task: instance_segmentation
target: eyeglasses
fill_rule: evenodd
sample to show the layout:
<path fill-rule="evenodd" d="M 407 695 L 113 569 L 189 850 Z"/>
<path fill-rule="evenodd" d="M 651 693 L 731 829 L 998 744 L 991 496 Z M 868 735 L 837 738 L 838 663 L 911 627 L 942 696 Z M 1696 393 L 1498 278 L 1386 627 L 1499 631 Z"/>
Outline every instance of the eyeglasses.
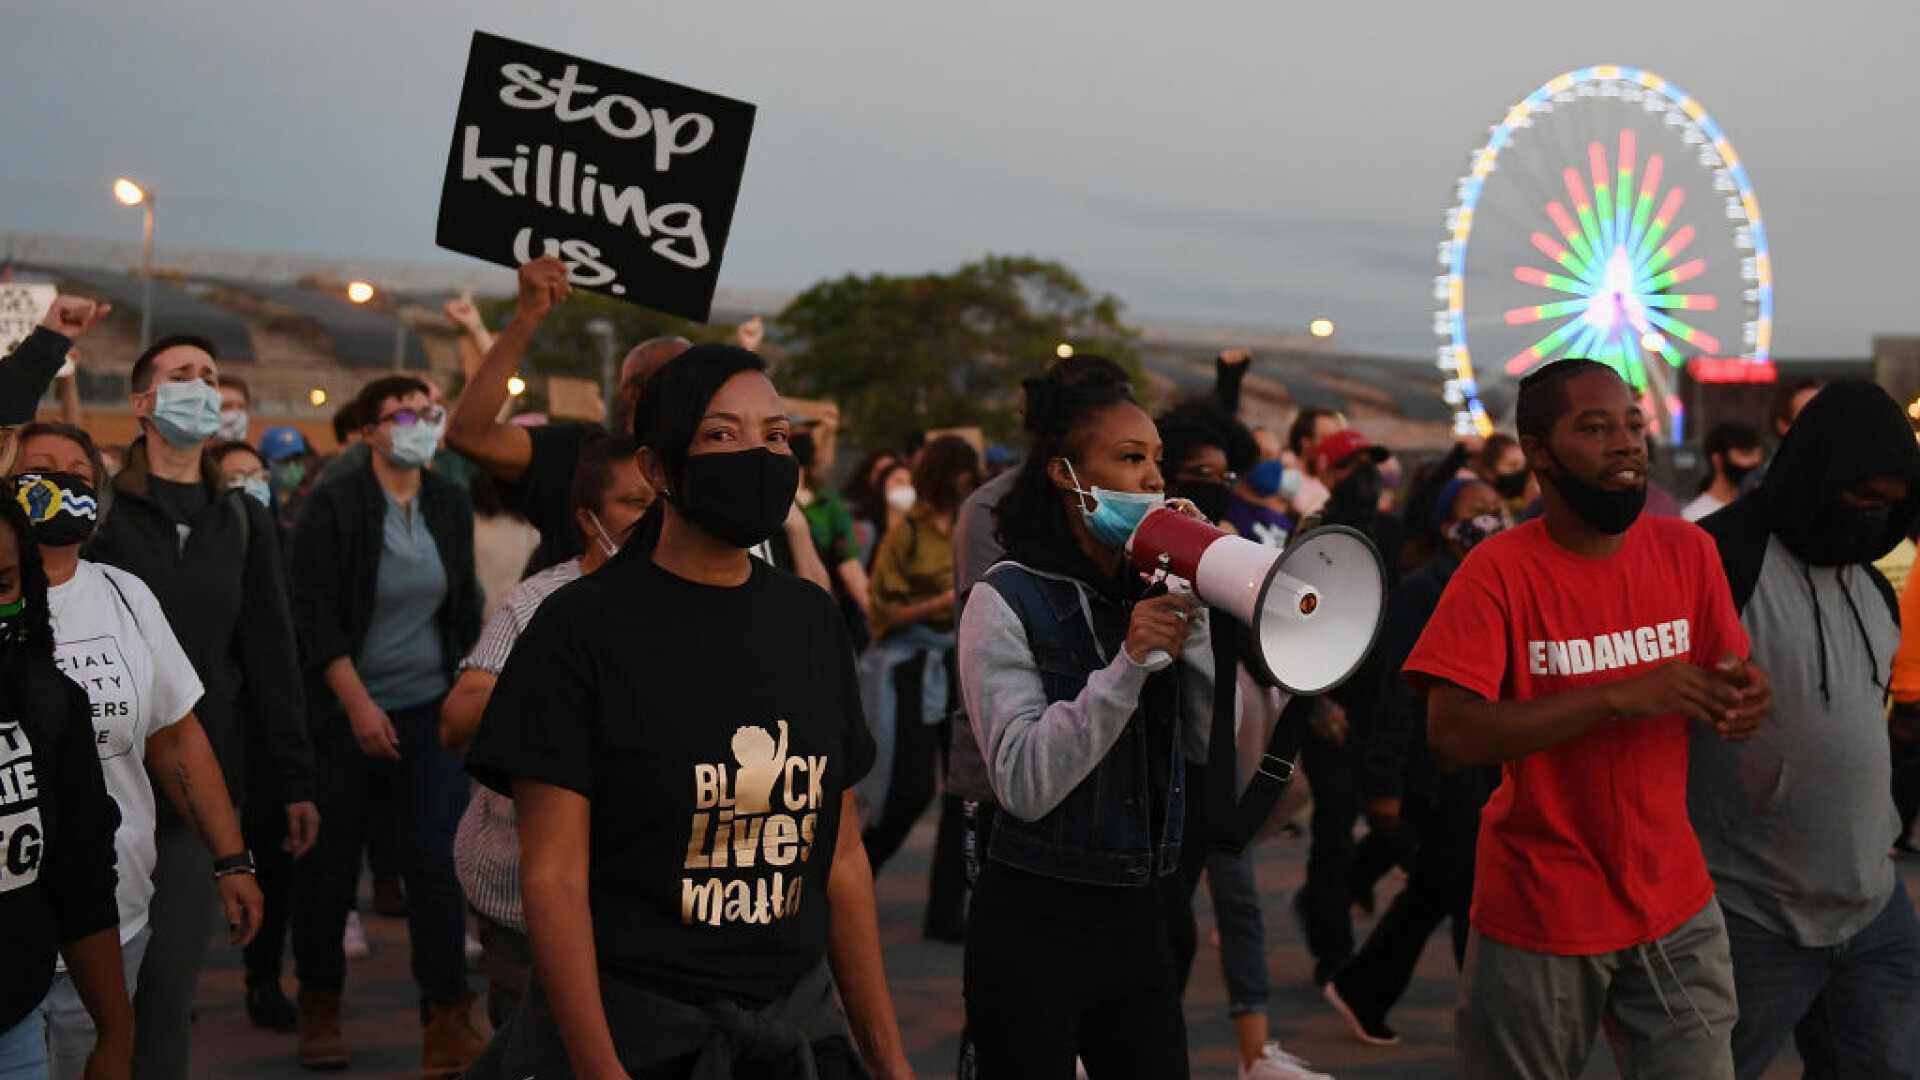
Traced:
<path fill-rule="evenodd" d="M 376 423 L 383 424 L 390 422 L 403 427 L 411 426 L 417 423 L 440 424 L 447 416 L 446 409 L 436 406 L 430 406 L 419 410 L 402 408 L 381 417 Z"/>
<path fill-rule="evenodd" d="M 1230 470 L 1221 470 L 1209 465 L 1201 465 L 1181 468 L 1172 475 L 1176 482 L 1218 484 L 1230 487 L 1237 485 L 1240 476 Z"/>

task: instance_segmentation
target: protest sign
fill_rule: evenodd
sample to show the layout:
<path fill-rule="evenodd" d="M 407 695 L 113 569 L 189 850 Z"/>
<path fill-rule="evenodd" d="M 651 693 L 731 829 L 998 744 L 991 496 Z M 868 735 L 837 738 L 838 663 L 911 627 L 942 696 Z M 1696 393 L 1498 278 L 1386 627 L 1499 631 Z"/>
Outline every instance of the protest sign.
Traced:
<path fill-rule="evenodd" d="M 444 180 L 436 240 L 443 247 L 514 268 L 545 253 L 562 258 L 574 285 L 701 322 L 707 319 L 736 202 L 755 113 L 750 104 L 478 31 L 473 39 Z"/>
<path fill-rule="evenodd" d="M 9 354 L 26 338 L 45 316 L 56 298 L 58 289 L 52 284 L 8 282 L 0 285 L 0 357 Z"/>

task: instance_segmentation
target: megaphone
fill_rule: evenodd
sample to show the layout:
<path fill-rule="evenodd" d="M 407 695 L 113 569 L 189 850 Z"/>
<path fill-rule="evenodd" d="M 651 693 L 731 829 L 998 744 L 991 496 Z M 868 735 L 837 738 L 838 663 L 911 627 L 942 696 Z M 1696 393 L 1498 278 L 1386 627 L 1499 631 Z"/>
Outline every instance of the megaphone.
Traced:
<path fill-rule="evenodd" d="M 1276 549 L 1221 530 L 1200 519 L 1169 509 L 1158 509 L 1143 517 L 1125 548 L 1131 565 L 1142 572 L 1159 572 L 1188 581 L 1205 604 L 1226 611 L 1253 631 L 1252 660 L 1259 674 L 1293 695 L 1319 695 L 1345 682 L 1364 661 L 1378 635 L 1384 611 L 1385 575 L 1378 553 L 1362 532 L 1341 525 L 1322 526 L 1294 536 L 1284 549 Z"/>

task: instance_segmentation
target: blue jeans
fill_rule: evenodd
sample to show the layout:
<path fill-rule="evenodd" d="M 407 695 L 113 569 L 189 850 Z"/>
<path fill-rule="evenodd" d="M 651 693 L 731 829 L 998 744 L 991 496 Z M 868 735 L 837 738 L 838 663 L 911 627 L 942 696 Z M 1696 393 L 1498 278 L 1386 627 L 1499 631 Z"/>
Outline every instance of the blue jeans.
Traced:
<path fill-rule="evenodd" d="M 1898 877 L 1886 908 L 1869 925 L 1840 945 L 1824 948 L 1804 948 L 1732 912 L 1726 912 L 1740 1015 L 1733 1034 L 1733 1049 L 1738 1080 L 1761 1076 L 1798 1024 L 1800 1052 L 1812 1080 L 1837 1077 L 1920 1078 L 1920 920 Z"/>
<path fill-rule="evenodd" d="M 29 1013 L 11 1028 L 0 1033 L 0 1080 L 47 1080 L 50 1075 L 44 1023 L 37 1010 Z"/>
<path fill-rule="evenodd" d="M 461 765 L 438 741 L 439 700 L 388 712 L 399 737 L 400 763 L 377 760 L 361 753 L 344 714 L 336 710 L 327 717 L 315 739 L 319 771 L 318 805 L 324 822 L 314 849 L 296 863 L 292 921 L 296 974 L 302 986 L 337 990 L 344 986 L 346 968 L 341 939 L 347 914 L 353 906 L 365 836 L 370 828 L 396 828 L 400 839 L 400 867 L 407 894 L 412 973 L 422 998 L 449 1005 L 467 991 L 464 949 L 466 905 L 452 862 L 453 835 L 470 793 Z M 398 821 L 370 821 L 373 786 L 383 771 L 397 779 Z"/>
<path fill-rule="evenodd" d="M 56 972 L 52 986 L 36 1012 L 45 1040 L 51 1075 L 55 1080 L 80 1080 L 95 1042 L 96 1028 L 68 972 Z M 148 925 L 121 946 L 124 977 L 129 1001 L 137 990 L 139 972 L 153 930 Z"/>

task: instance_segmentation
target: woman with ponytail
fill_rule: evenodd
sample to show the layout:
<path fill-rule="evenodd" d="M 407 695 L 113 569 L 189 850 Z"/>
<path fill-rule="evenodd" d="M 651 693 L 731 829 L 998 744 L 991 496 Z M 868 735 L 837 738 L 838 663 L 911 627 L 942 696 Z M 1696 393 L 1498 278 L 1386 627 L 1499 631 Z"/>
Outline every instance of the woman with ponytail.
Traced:
<path fill-rule="evenodd" d="M 1176 939 L 1189 902 L 1179 858 L 1187 793 L 1183 761 L 1202 758 L 1212 709 L 1213 667 L 1204 611 L 1187 596 L 1156 591 L 1128 566 L 1122 548 L 1141 517 L 1164 502 L 1160 437 L 1117 367 L 1103 358 L 1078 355 L 1027 381 L 1025 426 L 1032 444 L 1023 469 L 999 511 L 999 532 L 1008 554 L 972 590 L 959 627 L 959 676 L 998 805 L 970 916 L 964 974 L 968 1026 L 982 1077 L 1072 1078 L 1077 1056 L 1091 1078 L 1186 1078 L 1188 1067 Z"/>
<path fill-rule="evenodd" d="M 787 519 L 798 480 L 786 410 L 757 355 L 732 346 L 696 345 L 651 376 L 635 413 L 636 462 L 659 497 L 607 566 L 551 595 L 520 637 L 495 687 L 466 763 L 481 782 L 514 798 L 522 841 L 521 888 L 535 975 L 524 1000 L 467 1077 L 679 1078 L 726 1076 L 910 1077 L 881 965 L 872 881 L 851 799 L 852 786 L 872 765 L 875 748 L 860 709 L 852 655 L 837 607 L 825 591 L 748 555 Z"/>

